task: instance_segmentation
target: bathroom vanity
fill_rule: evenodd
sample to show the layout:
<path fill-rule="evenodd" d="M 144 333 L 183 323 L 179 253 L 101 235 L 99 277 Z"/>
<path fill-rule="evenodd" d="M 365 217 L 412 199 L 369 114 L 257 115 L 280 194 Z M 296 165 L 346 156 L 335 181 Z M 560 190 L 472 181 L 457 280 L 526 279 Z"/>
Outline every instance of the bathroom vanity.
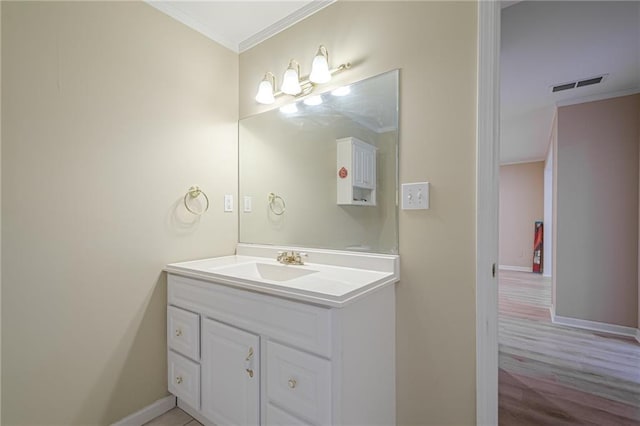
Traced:
<path fill-rule="evenodd" d="M 395 423 L 395 287 L 398 278 L 398 256 L 309 249 L 303 257 L 305 265 L 282 265 L 275 260 L 281 247 L 239 244 L 236 255 L 168 265 L 168 306 L 167 323 L 169 391 L 178 397 L 178 405 L 202 423 L 222 425 L 282 425 L 305 424 L 312 425 L 373 424 L 390 425 Z"/>

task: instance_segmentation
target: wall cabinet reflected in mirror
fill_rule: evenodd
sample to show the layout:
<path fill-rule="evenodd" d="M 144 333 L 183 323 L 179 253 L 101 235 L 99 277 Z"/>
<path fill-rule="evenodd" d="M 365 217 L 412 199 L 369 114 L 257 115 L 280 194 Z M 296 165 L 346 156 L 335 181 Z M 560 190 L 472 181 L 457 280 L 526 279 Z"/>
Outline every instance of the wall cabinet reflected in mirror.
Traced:
<path fill-rule="evenodd" d="M 250 200 L 251 208 L 240 210 L 239 238 L 242 243 L 282 245 L 384 253 L 398 253 L 397 201 L 398 97 L 399 70 L 395 70 L 350 85 L 347 90 L 322 93 L 320 105 L 306 105 L 302 101 L 240 120 L 239 125 L 239 178 L 240 200 Z M 278 195 L 287 206 L 283 214 L 275 214 L 268 204 L 270 193 Z"/>

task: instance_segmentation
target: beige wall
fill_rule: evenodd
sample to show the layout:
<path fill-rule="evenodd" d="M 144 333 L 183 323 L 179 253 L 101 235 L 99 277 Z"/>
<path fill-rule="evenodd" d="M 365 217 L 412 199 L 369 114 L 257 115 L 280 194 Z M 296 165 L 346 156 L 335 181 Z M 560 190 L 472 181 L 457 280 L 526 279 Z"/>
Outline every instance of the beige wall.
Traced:
<path fill-rule="evenodd" d="M 558 108 L 558 153 L 557 248 L 556 315 L 632 327 L 636 327 L 638 315 L 638 157 L 640 94 Z"/>
<path fill-rule="evenodd" d="M 236 193 L 238 56 L 141 2 L 2 2 L 2 220 L 2 328 L 2 424 L 61 424 L 68 425 L 109 424 L 167 395 L 166 372 L 166 285 L 161 270 L 168 262 L 232 253 L 236 242 L 237 215 L 222 213 L 221 198 L 224 193 Z M 186 213 L 181 204 L 183 195 L 192 184 L 200 184 L 212 200 L 211 210 L 198 220 Z"/>
<path fill-rule="evenodd" d="M 308 73 L 313 54 L 321 42 L 329 49 L 333 65 L 351 60 L 353 69 L 336 77 L 330 86 L 352 82 L 400 67 L 400 182 L 431 181 L 431 208 L 427 211 L 401 211 L 399 218 L 400 229 L 401 281 L 397 288 L 397 419 L 399 424 L 475 424 L 475 150 L 477 6 L 474 2 L 353 2 L 341 1 L 334 4 L 240 55 L 240 116 L 244 117 L 272 107 L 258 107 L 253 99 L 258 83 L 267 70 L 281 75 L 291 57 L 301 62 L 303 75 Z"/>
<path fill-rule="evenodd" d="M 504 266 L 532 268 L 535 221 L 542 221 L 544 213 L 544 162 L 535 162 L 500 166 L 499 245 L 499 265 Z"/>

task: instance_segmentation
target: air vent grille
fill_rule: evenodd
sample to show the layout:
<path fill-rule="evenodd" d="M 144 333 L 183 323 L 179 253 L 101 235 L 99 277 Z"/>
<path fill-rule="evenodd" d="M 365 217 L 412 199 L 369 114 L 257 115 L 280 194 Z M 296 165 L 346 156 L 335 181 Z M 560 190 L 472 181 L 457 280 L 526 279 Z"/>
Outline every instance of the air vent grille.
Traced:
<path fill-rule="evenodd" d="M 573 83 L 569 83 L 553 86 L 552 88 L 552 92 L 557 92 L 565 90 L 572 89 L 576 87 L 576 82 L 571 82 Z"/>
<path fill-rule="evenodd" d="M 603 75 L 589 78 L 576 81 L 559 84 L 551 86 L 551 90 L 553 93 L 571 89 L 597 84 L 602 82 L 607 75 L 608 74 Z"/>
<path fill-rule="evenodd" d="M 600 83 L 603 79 L 603 76 L 599 76 L 599 77 L 592 78 L 580 81 L 577 82 L 577 87 L 581 87 L 591 85 Z"/>

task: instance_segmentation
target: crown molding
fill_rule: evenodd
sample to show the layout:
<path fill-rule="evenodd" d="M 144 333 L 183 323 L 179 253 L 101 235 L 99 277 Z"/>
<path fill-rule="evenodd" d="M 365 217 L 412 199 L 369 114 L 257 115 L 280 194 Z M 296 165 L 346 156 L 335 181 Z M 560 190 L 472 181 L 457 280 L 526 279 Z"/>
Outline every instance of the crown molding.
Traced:
<path fill-rule="evenodd" d="M 288 28 L 311 15 L 335 2 L 337 0 L 314 0 L 308 4 L 286 16 L 286 17 L 278 21 L 239 43 L 239 44 L 235 50 L 241 53 L 253 47 L 267 39 Z"/>
<path fill-rule="evenodd" d="M 239 54 L 238 45 L 215 31 L 207 25 L 180 10 L 168 2 L 148 0 L 143 0 L 149 5 L 187 26 L 202 34 L 208 38 L 233 51 Z"/>
<path fill-rule="evenodd" d="M 634 88 L 612 92 L 582 97 L 576 98 L 560 101 L 556 103 L 556 107 L 561 107 L 579 104 L 589 102 L 604 100 L 619 97 L 637 94 L 640 93 L 640 87 L 636 87 Z"/>

